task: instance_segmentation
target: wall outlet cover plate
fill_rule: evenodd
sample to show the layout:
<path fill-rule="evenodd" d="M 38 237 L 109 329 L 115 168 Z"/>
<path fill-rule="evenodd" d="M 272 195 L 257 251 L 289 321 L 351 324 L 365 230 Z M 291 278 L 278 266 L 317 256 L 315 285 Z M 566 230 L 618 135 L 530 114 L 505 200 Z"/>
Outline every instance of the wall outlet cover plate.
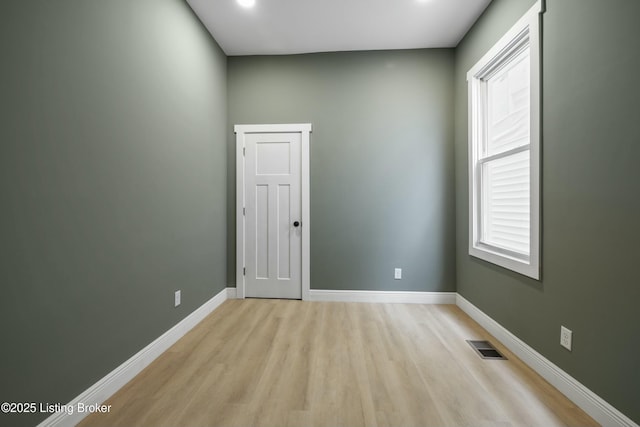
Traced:
<path fill-rule="evenodd" d="M 567 328 L 563 326 L 561 326 L 561 331 L 560 344 L 565 348 L 570 351 L 572 350 L 572 331 Z"/>

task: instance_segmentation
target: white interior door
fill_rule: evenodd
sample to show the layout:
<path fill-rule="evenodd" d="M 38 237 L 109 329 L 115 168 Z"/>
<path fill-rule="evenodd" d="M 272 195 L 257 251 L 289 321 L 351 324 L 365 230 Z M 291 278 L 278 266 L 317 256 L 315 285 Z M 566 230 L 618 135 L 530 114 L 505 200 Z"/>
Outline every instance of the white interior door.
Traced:
<path fill-rule="evenodd" d="M 244 132 L 238 140 L 238 144 L 242 144 L 243 166 L 244 171 L 242 192 L 244 200 L 242 214 L 243 229 L 242 278 L 243 289 L 245 297 L 302 299 L 302 253 L 303 231 L 302 198 L 302 154 L 303 132 L 272 131 L 262 132 Z"/>

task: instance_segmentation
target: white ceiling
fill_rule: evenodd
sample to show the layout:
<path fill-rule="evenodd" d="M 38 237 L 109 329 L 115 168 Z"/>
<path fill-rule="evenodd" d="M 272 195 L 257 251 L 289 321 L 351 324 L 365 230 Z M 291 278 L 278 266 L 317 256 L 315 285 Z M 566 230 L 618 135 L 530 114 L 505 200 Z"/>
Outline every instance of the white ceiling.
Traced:
<path fill-rule="evenodd" d="M 337 51 L 455 47 L 492 0 L 257 0 L 253 8 L 245 9 L 234 0 L 187 0 L 190 5 L 227 55 L 271 55 Z"/>

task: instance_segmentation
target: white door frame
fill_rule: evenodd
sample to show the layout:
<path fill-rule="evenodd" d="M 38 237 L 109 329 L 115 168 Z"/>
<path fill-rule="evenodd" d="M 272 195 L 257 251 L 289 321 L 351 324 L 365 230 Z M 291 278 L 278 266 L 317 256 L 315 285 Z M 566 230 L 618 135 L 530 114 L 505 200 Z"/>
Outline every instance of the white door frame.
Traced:
<path fill-rule="evenodd" d="M 310 236 L 309 155 L 310 135 L 312 126 L 309 122 L 304 124 L 278 124 L 234 125 L 234 131 L 236 135 L 236 298 L 245 299 L 245 218 L 244 214 L 245 202 L 245 163 L 244 159 L 245 143 L 245 135 L 255 133 L 301 133 L 301 231 L 302 235 L 301 248 L 301 283 L 303 300 L 309 300 L 310 296 Z"/>

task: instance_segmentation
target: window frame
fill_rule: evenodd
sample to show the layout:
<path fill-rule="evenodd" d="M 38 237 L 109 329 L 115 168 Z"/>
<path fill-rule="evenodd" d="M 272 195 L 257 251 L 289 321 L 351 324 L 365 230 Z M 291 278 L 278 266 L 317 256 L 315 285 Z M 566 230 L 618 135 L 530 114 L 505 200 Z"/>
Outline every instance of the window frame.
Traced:
<path fill-rule="evenodd" d="M 538 280 L 540 276 L 540 88 L 540 17 L 542 6 L 539 0 L 517 22 L 467 73 L 468 90 L 469 158 L 469 254 L 475 257 Z M 497 157 L 504 157 L 528 150 L 530 154 L 530 224 L 529 255 L 525 256 L 506 249 L 495 247 L 480 241 L 481 223 L 483 219 L 481 207 L 482 203 L 481 180 L 482 164 Z M 486 103 L 486 80 L 517 56 L 528 45 L 529 49 L 530 73 L 530 127 L 529 144 L 481 159 L 480 153 L 486 140 L 486 119 L 488 107 Z"/>

